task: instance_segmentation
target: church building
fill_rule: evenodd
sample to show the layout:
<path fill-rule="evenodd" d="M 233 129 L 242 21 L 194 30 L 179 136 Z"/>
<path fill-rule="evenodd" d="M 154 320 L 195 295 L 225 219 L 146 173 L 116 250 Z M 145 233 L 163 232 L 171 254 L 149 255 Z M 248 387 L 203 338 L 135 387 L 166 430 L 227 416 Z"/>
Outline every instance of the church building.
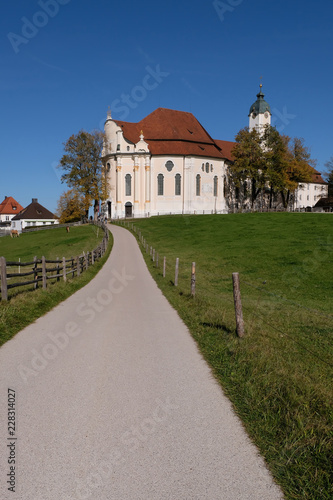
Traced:
<path fill-rule="evenodd" d="M 224 183 L 227 172 L 227 163 L 232 161 L 231 150 L 234 143 L 225 141 L 215 141 L 191 113 L 162 108 L 158 108 L 138 123 L 131 123 L 112 119 L 109 111 L 105 125 L 106 144 L 103 153 L 103 161 L 108 173 L 110 192 L 107 215 L 113 218 L 128 216 L 139 217 L 165 214 L 228 213 L 224 192 Z"/>
<path fill-rule="evenodd" d="M 208 214 L 217 213 L 224 214 L 234 211 L 234 202 L 230 203 L 228 184 L 228 167 L 233 161 L 232 152 L 235 142 L 214 140 L 199 122 L 192 113 L 162 108 L 158 108 L 139 122 L 133 123 L 113 119 L 109 110 L 104 128 L 106 138 L 102 155 L 102 160 L 107 173 L 109 188 L 109 196 L 104 208 L 105 215 L 110 218 L 139 217 L 168 214 Z M 269 104 L 265 101 L 260 84 L 260 91 L 257 95 L 257 99 L 250 109 L 249 118 L 249 128 L 257 127 L 258 131 L 271 123 L 271 112 Z"/>

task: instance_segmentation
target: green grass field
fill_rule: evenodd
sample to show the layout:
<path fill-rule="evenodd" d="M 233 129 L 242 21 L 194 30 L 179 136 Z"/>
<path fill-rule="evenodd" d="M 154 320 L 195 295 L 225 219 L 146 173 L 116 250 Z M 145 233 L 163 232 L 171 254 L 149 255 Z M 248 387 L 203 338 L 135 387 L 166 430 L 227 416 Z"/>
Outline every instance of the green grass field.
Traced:
<path fill-rule="evenodd" d="M 250 435 L 264 456 L 276 480 L 282 487 L 287 499 L 331 499 L 333 495 L 332 461 L 333 441 L 332 353 L 333 325 L 333 214 L 282 214 L 253 214 L 159 217 L 133 221 L 136 227 L 159 254 L 159 269 L 155 268 L 151 258 L 143 251 L 147 263 L 160 288 L 188 326 L 198 345 L 233 404 Z M 241 289 L 246 335 L 242 340 L 236 337 L 231 278 L 233 272 L 240 272 Z M 193 299 L 190 294 L 191 264 L 196 261 L 196 295 Z M 179 287 L 173 286 L 175 258 L 180 258 Z M 162 262 L 165 255 L 167 259 L 167 275 L 162 278 Z"/>
<path fill-rule="evenodd" d="M 34 256 L 41 258 L 43 254 L 47 259 L 53 259 L 65 257 L 69 258 L 91 250 L 96 247 L 103 237 L 103 233 L 101 229 L 96 226 L 87 224 L 88 225 L 76 226 L 71 227 L 69 234 L 64 227 L 24 233 L 21 234 L 19 238 L 12 238 L 8 236 L 0 238 L 0 255 L 11 261 L 20 259 L 27 262 L 33 260 Z"/>
<path fill-rule="evenodd" d="M 71 295 L 90 281 L 103 266 L 111 251 L 113 240 L 110 234 L 109 245 L 105 255 L 78 277 L 72 278 L 68 275 L 66 284 L 62 281 L 51 283 L 46 290 L 40 289 L 34 290 L 30 287 L 21 287 L 12 289 L 9 302 L 0 302 L 0 346 L 11 338 L 20 330 L 34 321 Z M 96 248 L 103 238 L 104 232 L 99 228 L 92 225 L 70 227 L 70 233 L 67 234 L 64 228 L 57 228 L 36 232 L 24 233 L 18 238 L 12 239 L 8 236 L 0 238 L 0 256 L 4 256 L 8 260 L 14 261 L 21 258 L 21 262 L 31 261 L 35 255 L 39 258 L 43 255 L 50 260 L 63 257 L 70 258 Z"/>

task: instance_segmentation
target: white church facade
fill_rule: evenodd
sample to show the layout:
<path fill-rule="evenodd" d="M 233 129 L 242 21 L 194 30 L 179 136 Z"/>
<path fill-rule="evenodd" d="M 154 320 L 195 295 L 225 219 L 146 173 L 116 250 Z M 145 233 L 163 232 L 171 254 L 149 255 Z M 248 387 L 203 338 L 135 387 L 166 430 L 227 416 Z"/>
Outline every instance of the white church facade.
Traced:
<path fill-rule="evenodd" d="M 227 173 L 227 164 L 231 159 L 231 151 L 233 143 L 225 141 L 214 141 L 194 116 L 190 113 L 163 108 L 159 108 L 138 123 L 125 122 L 112 119 L 109 111 L 105 125 L 106 142 L 103 153 L 103 161 L 107 171 L 110 189 L 108 204 L 108 216 L 115 218 L 127 216 L 139 217 L 164 214 L 227 213 L 228 211 L 224 194 L 224 180 Z"/>
<path fill-rule="evenodd" d="M 104 208 L 105 215 L 110 218 L 139 217 L 168 214 L 196 214 L 227 213 L 231 211 L 227 193 L 228 175 L 228 167 L 233 161 L 232 152 L 235 142 L 214 140 L 191 113 L 162 108 L 158 108 L 138 123 L 132 123 L 112 119 L 110 110 L 104 127 L 106 138 L 102 155 L 102 160 L 108 176 L 109 196 Z M 251 106 L 249 116 L 249 129 L 256 127 L 260 129 L 271 122 L 271 112 L 261 87 L 255 103 Z M 303 195 L 298 195 L 297 200 L 301 199 Z M 321 186 L 326 183 L 321 179 Z"/>

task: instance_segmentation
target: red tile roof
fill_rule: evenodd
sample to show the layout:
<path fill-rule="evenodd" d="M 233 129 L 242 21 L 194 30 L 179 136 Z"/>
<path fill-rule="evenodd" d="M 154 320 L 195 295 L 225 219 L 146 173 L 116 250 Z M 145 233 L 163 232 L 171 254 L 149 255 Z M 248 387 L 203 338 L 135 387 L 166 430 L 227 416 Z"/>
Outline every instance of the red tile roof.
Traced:
<path fill-rule="evenodd" d="M 312 171 L 312 183 L 321 184 L 328 184 L 323 179 L 320 172 L 319 172 L 315 169 L 312 167 L 310 167 Z"/>
<path fill-rule="evenodd" d="M 217 158 L 226 158 L 220 148 L 192 113 L 163 108 L 159 108 L 137 123 L 133 123 L 116 120 L 114 120 L 123 130 L 124 137 L 134 144 L 138 142 L 142 130 L 144 136 L 144 140 L 148 143 L 150 152 L 154 155 L 166 155 L 170 154 L 191 156 L 189 155 Z"/>
<path fill-rule="evenodd" d="M 9 215 L 14 215 L 19 213 L 23 208 L 13 197 L 9 196 L 10 197 L 5 197 L 4 201 L 0 204 L 0 214 Z"/>
<path fill-rule="evenodd" d="M 219 140 L 215 140 L 215 142 L 221 150 L 223 157 L 229 160 L 230 161 L 234 161 L 234 157 L 232 153 L 232 151 L 236 143 L 236 142 L 227 141 Z"/>

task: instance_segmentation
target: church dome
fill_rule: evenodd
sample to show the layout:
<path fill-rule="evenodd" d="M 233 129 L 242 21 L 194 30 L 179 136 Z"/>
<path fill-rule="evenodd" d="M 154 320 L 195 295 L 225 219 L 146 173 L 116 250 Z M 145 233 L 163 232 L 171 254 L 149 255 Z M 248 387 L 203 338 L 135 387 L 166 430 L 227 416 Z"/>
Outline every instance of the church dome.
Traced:
<path fill-rule="evenodd" d="M 266 112 L 267 110 L 270 114 L 271 112 L 270 107 L 268 103 L 264 100 L 264 95 L 262 92 L 262 84 L 260 84 L 260 90 L 258 94 L 257 95 L 257 100 L 252 105 L 250 108 L 249 115 L 253 113 L 258 114 L 262 114 Z"/>

